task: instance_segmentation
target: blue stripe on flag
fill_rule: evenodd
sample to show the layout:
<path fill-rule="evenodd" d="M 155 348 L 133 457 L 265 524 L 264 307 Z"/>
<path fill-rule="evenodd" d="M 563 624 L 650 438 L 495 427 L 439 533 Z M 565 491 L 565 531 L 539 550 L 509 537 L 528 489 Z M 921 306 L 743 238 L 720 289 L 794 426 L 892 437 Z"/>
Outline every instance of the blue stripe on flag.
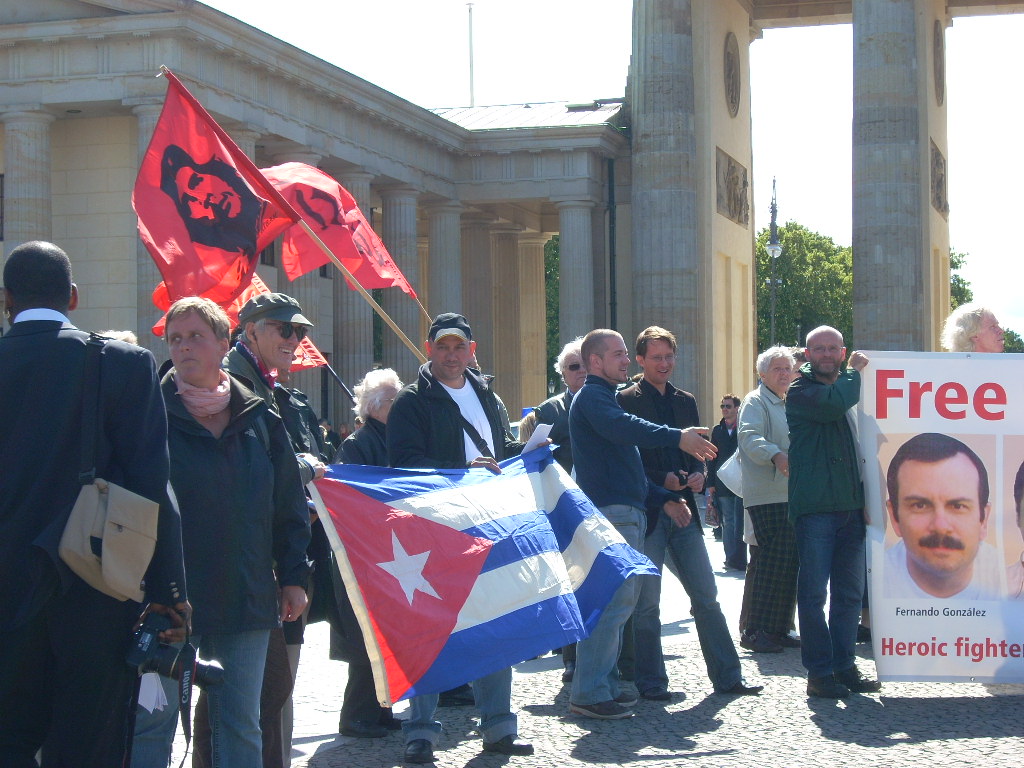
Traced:
<path fill-rule="evenodd" d="M 621 585 L 625 571 L 638 575 L 658 575 L 658 571 L 654 567 L 650 560 L 624 542 L 606 547 L 593 563 L 585 580 L 575 590 L 576 599 L 588 635 L 594 628 L 603 610 L 611 598 L 607 585 L 616 583 Z"/>
<path fill-rule="evenodd" d="M 575 642 L 586 634 L 575 616 L 576 608 L 574 595 L 567 594 L 513 611 L 489 622 L 452 634 L 432 666 L 410 689 L 408 696 L 426 693 L 439 693 L 454 687 L 451 680 L 471 681 L 512 665 Z"/>

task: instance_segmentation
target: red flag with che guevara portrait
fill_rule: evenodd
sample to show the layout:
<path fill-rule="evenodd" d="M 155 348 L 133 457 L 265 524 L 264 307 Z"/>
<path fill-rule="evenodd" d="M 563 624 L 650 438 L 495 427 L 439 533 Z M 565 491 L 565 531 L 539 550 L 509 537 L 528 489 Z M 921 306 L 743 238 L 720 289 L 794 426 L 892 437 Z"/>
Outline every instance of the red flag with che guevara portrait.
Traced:
<path fill-rule="evenodd" d="M 260 252 L 299 217 L 252 162 L 170 71 L 163 69 L 169 84 L 164 105 L 138 174 L 132 197 L 141 239 L 160 270 L 164 282 L 153 293 L 154 304 L 166 310 L 175 299 L 193 295 L 204 296 L 224 306 L 249 286 Z"/>
<path fill-rule="evenodd" d="M 303 163 L 292 162 L 260 170 L 317 236 L 344 265 L 364 289 L 398 287 L 415 299 L 416 293 L 358 207 L 354 198 L 339 182 L 319 169 Z M 285 233 L 282 245 L 281 264 L 290 281 L 325 264 L 330 259 L 302 227 L 296 227 Z"/>

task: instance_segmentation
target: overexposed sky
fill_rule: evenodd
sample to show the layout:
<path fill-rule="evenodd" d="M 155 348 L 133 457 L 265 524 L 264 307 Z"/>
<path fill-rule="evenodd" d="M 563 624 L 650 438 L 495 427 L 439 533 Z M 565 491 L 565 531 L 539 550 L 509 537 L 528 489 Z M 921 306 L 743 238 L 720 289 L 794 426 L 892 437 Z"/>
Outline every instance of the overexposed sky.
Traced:
<path fill-rule="evenodd" d="M 1005 325 L 1024 335 L 1024 268 L 1020 183 L 1024 170 L 1020 138 L 1024 108 L 1013 84 L 1024 67 L 1024 14 L 956 19 L 947 32 L 948 173 L 951 247 L 970 255 L 965 272 L 977 299 L 992 307 Z M 753 201 L 756 229 L 767 227 L 772 177 L 777 178 L 780 221 L 794 220 L 843 244 L 851 243 L 852 171 L 852 33 L 850 25 L 769 30 L 750 46 L 754 164 Z M 248 0 L 204 0 L 208 4 L 422 106 L 461 106 L 469 103 L 469 8 L 465 0 L 336 0 L 327 14 L 324 0 L 293 2 L 283 14 L 280 5 Z M 472 3 L 476 105 L 553 101 L 586 101 L 623 96 L 631 48 L 631 3 L 627 0 L 476 0 Z"/>

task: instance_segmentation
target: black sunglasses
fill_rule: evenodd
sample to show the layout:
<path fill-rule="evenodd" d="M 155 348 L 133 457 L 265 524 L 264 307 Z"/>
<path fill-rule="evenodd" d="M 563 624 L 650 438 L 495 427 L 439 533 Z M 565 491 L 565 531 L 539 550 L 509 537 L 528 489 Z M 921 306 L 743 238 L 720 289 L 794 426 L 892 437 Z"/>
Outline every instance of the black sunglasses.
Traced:
<path fill-rule="evenodd" d="M 290 322 L 277 322 L 273 323 L 278 329 L 282 339 L 289 339 L 293 333 L 300 342 L 307 336 L 309 329 L 307 326 Z"/>
<path fill-rule="evenodd" d="M 572 363 L 565 366 L 567 370 L 574 371 L 574 372 L 580 370 L 582 367 L 582 363 L 576 362 L 577 363 Z"/>

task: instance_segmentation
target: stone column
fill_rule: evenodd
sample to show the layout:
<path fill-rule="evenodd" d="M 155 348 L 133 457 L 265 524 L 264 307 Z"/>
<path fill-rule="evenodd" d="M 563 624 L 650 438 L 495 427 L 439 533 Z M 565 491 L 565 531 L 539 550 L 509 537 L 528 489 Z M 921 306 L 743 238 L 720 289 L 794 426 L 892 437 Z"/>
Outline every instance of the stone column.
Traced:
<path fill-rule="evenodd" d="M 632 113 L 632 211 L 633 307 L 635 328 L 623 328 L 629 346 L 629 336 L 648 324 L 657 324 L 677 332 L 682 346 L 675 380 L 689 383 L 701 403 L 698 348 L 709 337 L 701 305 L 703 254 L 699 253 L 698 190 L 705 180 L 699 175 L 695 118 L 694 55 L 692 0 L 635 0 L 633 16 L 633 53 L 628 94 Z M 629 320 L 621 317 L 624 327 Z"/>
<path fill-rule="evenodd" d="M 7 111 L 0 115 L 5 131 L 4 149 L 5 185 L 4 240 L 7 254 L 21 243 L 33 240 L 52 240 L 51 172 L 51 147 L 49 126 L 56 119 L 50 113 L 27 106 L 23 109 Z"/>
<path fill-rule="evenodd" d="M 394 188 L 381 191 L 383 211 L 383 241 L 393 259 L 415 290 L 420 285 L 419 262 L 417 239 L 417 191 L 410 188 Z M 389 315 L 415 345 L 421 347 L 427 330 L 422 311 L 416 301 L 403 292 L 390 289 L 385 292 L 383 306 Z M 420 361 L 388 326 L 384 329 L 384 365 L 395 368 L 405 383 L 413 381 Z"/>
<path fill-rule="evenodd" d="M 519 242 L 520 282 L 519 286 L 521 363 L 521 390 L 520 407 L 527 407 L 538 404 L 547 398 L 548 357 L 546 325 L 546 302 L 544 260 L 544 248 L 550 237 L 542 234 L 520 235 Z M 520 410 L 509 414 L 513 422 L 519 418 Z"/>
<path fill-rule="evenodd" d="M 453 203 L 442 204 L 428 208 L 429 227 L 428 284 L 428 310 L 434 315 L 447 311 L 462 312 L 462 273 L 461 228 L 460 218 L 463 206 Z"/>
<path fill-rule="evenodd" d="M 523 351 L 525 345 L 523 337 L 523 309 L 520 298 L 522 292 L 520 255 L 518 239 L 522 228 L 516 225 L 497 226 L 491 229 L 494 290 L 494 346 L 490 358 L 493 362 L 490 369 L 483 365 L 483 371 L 495 374 L 494 388 L 505 403 L 513 420 L 520 411 L 522 403 Z"/>
<path fill-rule="evenodd" d="M 314 269 L 291 281 L 284 271 L 283 264 L 279 263 L 277 267 L 278 273 L 278 292 L 286 294 L 297 300 L 303 310 L 303 314 L 314 324 L 311 336 L 315 345 L 327 351 L 331 351 L 331 339 L 332 329 L 329 323 L 324 323 L 320 315 L 320 303 L 321 282 L 320 269 Z M 305 392 L 313 409 L 319 414 L 324 412 L 321 394 L 321 372 L 319 368 L 296 372 L 292 376 L 292 386 Z M 289 162 L 298 162 L 316 167 L 322 156 L 311 152 L 296 151 L 273 155 L 272 160 L 275 166 Z M 328 270 L 337 271 L 333 265 L 328 265 Z"/>
<path fill-rule="evenodd" d="M 257 144 L 259 140 L 263 135 L 263 131 L 250 127 L 245 127 L 231 130 L 230 135 L 240 149 L 255 163 Z"/>
<path fill-rule="evenodd" d="M 492 370 L 495 358 L 494 315 L 494 298 L 497 291 L 492 268 L 490 225 L 495 221 L 493 215 L 475 212 L 471 212 L 461 216 L 462 292 L 463 312 L 470 324 L 478 346 L 477 353 L 480 364 L 487 370 Z"/>
<path fill-rule="evenodd" d="M 347 281 L 339 273 L 332 284 L 334 305 L 334 369 L 351 390 L 373 366 L 373 310 L 363 297 L 356 291 L 350 288 Z M 364 171 L 351 171 L 336 177 L 339 182 L 355 199 L 358 206 L 369 222 L 371 206 L 371 183 L 375 175 Z M 332 409 L 332 424 L 353 423 L 352 403 L 336 385 Z"/>
<path fill-rule="evenodd" d="M 558 203 L 560 236 L 559 245 L 559 338 L 562 345 L 594 328 L 594 298 L 592 222 L 592 213 L 596 204 L 592 201 L 567 201 Z"/>
<path fill-rule="evenodd" d="M 853 230 L 854 274 L 854 343 L 861 348 L 891 350 L 934 350 L 939 323 L 948 312 L 948 303 L 941 308 L 930 278 L 933 234 L 948 249 L 948 231 L 943 210 L 933 211 L 931 180 L 933 152 L 938 150 L 944 179 L 944 112 L 935 102 L 933 47 L 934 3 L 924 0 L 890 0 L 884 3 L 854 0 Z M 939 130 L 938 146 L 934 146 L 933 130 Z M 944 206 L 944 182 L 939 208 Z"/>
<path fill-rule="evenodd" d="M 152 326 L 161 316 L 162 312 L 153 304 L 152 295 L 157 285 L 162 281 L 162 277 L 153 258 L 140 239 L 136 238 L 137 287 L 136 332 L 140 345 L 152 351 L 159 361 L 168 357 L 166 345 L 152 333 Z M 136 118 L 137 124 L 138 160 L 137 167 L 141 167 L 142 162 L 150 142 L 163 105 L 158 101 L 134 105 L 131 112 Z"/>

